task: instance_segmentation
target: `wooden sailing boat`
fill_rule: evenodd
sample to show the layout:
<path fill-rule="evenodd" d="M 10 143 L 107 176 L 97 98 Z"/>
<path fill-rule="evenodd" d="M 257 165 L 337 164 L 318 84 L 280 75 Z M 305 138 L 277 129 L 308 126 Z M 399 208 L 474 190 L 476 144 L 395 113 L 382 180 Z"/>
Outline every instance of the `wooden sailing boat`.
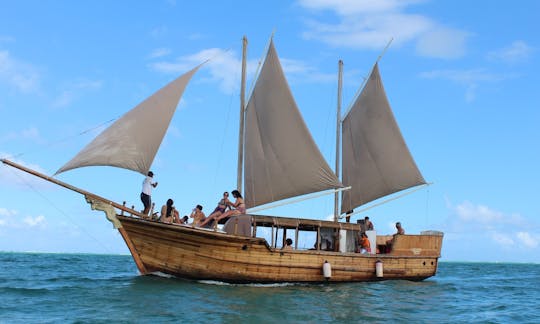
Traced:
<path fill-rule="evenodd" d="M 343 282 L 394 279 L 422 280 L 436 274 L 442 243 L 442 233 L 433 231 L 417 235 L 376 236 L 373 248 L 380 245 L 382 253 L 356 254 L 359 233 L 363 231 L 362 224 L 248 214 L 231 217 L 222 230 L 200 228 L 189 225 L 166 224 L 148 218 L 136 211 L 7 160 L 1 162 L 83 194 L 93 209 L 102 210 L 122 235 L 141 274 L 160 272 L 184 278 L 214 280 L 230 282 Z M 248 208 L 306 194 L 351 186 L 342 196 L 341 213 L 391 193 L 425 183 L 408 150 L 392 115 L 376 64 L 362 92 L 343 121 L 343 185 L 328 165 L 313 140 L 299 112 L 284 75 L 272 41 L 247 105 L 241 109 L 240 179 L 243 172 L 245 201 Z M 84 166 L 99 165 L 116 166 L 146 174 L 149 169 L 182 94 L 189 81 L 199 66 L 170 83 L 127 113 L 102 133 L 56 173 Z M 314 249 L 298 250 L 299 233 L 311 232 L 316 237 Z M 282 250 L 277 238 L 280 231 L 284 242 L 288 232 L 294 232 L 295 250 Z M 271 229 L 270 241 L 256 234 L 260 228 Z M 387 240 L 392 240 L 391 250 L 383 251 Z"/>

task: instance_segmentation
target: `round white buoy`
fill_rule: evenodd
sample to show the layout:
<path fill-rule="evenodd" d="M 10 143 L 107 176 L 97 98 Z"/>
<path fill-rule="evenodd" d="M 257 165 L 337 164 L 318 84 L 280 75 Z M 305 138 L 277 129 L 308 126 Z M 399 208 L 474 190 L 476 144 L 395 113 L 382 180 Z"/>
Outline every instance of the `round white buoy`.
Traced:
<path fill-rule="evenodd" d="M 376 277 L 381 278 L 383 277 L 383 262 L 381 260 L 377 260 L 375 263 L 376 273 Z"/>
<path fill-rule="evenodd" d="M 325 279 L 330 279 L 332 274 L 331 265 L 328 261 L 325 261 L 323 265 L 323 274 Z"/>

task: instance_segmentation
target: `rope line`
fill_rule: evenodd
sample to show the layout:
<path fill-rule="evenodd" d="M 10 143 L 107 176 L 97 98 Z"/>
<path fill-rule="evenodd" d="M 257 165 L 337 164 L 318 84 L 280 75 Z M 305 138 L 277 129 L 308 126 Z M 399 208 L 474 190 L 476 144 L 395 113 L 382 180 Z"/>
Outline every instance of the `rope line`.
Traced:
<path fill-rule="evenodd" d="M 46 148 L 48 148 L 67 141 L 76 137 L 84 135 L 94 130 L 102 127 L 113 122 L 114 121 L 118 119 L 119 118 L 114 118 L 87 129 L 77 134 L 68 136 L 56 141 L 50 142 L 51 143 L 45 145 Z M 5 156 L 1 158 L 9 158 L 13 159 L 18 158 L 26 154 L 28 152 L 22 152 L 9 156 Z"/>

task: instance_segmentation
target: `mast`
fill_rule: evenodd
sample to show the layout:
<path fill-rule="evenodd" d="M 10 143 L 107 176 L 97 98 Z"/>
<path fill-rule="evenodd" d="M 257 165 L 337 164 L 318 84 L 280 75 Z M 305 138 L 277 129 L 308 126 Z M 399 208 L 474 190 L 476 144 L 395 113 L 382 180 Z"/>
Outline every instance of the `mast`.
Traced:
<path fill-rule="evenodd" d="M 340 145 L 341 123 L 341 101 L 342 81 L 343 61 L 339 59 L 338 66 L 338 79 L 337 102 L 337 106 L 336 129 L 336 155 L 335 174 L 339 180 L 340 175 L 340 171 L 339 167 L 340 163 Z M 339 192 L 336 190 L 334 200 L 334 221 L 337 222 L 339 218 L 338 206 L 339 204 Z"/>
<path fill-rule="evenodd" d="M 244 142 L 244 131 L 245 109 L 245 94 L 246 72 L 247 41 L 247 37 L 245 35 L 242 40 L 242 68 L 240 96 L 240 120 L 239 125 L 238 156 L 237 179 L 237 189 L 242 193 L 243 171 L 243 164 Z"/>

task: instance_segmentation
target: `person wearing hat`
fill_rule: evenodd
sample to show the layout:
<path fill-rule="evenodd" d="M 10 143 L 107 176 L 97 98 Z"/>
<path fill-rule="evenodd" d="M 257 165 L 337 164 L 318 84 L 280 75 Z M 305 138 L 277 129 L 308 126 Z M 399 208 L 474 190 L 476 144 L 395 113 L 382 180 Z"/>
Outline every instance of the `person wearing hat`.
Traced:
<path fill-rule="evenodd" d="M 147 176 L 143 182 L 142 187 L 142 191 L 140 196 L 142 202 L 144 206 L 144 211 L 143 209 L 142 213 L 147 216 L 150 211 L 151 203 L 151 195 L 152 187 L 154 188 L 159 184 L 156 182 L 152 182 L 153 180 L 153 172 L 149 171 Z"/>

